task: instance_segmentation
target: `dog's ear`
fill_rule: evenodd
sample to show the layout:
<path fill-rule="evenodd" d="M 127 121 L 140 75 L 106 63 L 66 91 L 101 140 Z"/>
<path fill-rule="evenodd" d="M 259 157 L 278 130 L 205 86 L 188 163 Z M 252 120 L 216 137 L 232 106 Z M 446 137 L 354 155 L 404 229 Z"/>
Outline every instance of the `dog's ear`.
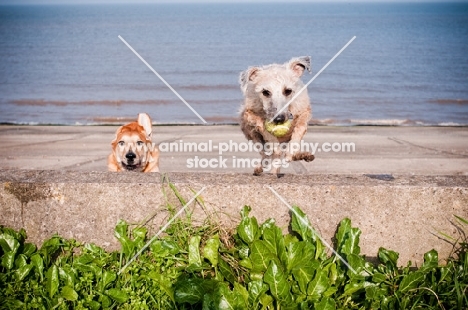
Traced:
<path fill-rule="evenodd" d="M 137 119 L 138 124 L 144 128 L 147 140 L 151 140 L 152 136 L 152 123 L 150 118 L 148 114 L 146 113 L 141 113 L 139 114 L 138 115 L 138 121 Z"/>
<path fill-rule="evenodd" d="M 111 145 L 117 144 L 118 140 L 117 142 L 120 132 L 121 134 L 122 128 L 124 126 L 122 126 L 118 128 L 115 133 L 115 137 L 111 143 Z"/>
<path fill-rule="evenodd" d="M 261 68 L 257 67 L 249 67 L 248 69 L 240 73 L 239 80 L 242 92 L 245 94 L 247 89 L 248 82 L 253 80 L 254 79 Z"/>
<path fill-rule="evenodd" d="M 302 76 L 304 72 L 307 69 L 310 73 L 311 69 L 311 57 L 309 56 L 300 56 L 302 57 L 293 58 L 290 60 L 288 64 L 290 69 L 294 71 L 294 74 L 298 77 Z"/>

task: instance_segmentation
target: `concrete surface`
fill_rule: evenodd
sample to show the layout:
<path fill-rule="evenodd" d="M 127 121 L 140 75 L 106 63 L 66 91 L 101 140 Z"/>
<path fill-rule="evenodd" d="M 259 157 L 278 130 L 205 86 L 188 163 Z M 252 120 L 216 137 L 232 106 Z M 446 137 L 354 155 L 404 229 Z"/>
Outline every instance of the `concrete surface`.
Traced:
<path fill-rule="evenodd" d="M 380 246 L 400 252 L 400 265 L 405 265 L 408 260 L 420 263 L 425 252 L 435 248 L 442 259 L 450 254 L 451 246 L 439 238 L 441 232 L 457 236 L 457 227 L 453 225 L 453 214 L 468 218 L 468 128 L 376 127 L 311 127 L 305 141 L 325 143 L 354 142 L 357 150 L 352 153 L 316 152 L 316 161 L 288 167 L 282 179 L 268 173 L 259 177 L 251 176 L 251 168 L 188 169 L 185 161 L 196 156 L 218 158 L 217 152 L 165 153 L 161 155 L 161 174 L 116 173 L 106 172 L 105 162 L 116 127 L 70 127 L 0 126 L 0 136 L 3 142 L 0 152 L 0 224 L 16 228 L 25 227 L 31 241 L 38 244 L 55 233 L 82 241 L 92 242 L 110 249 L 118 248 L 112 231 L 120 218 L 132 223 L 147 222 L 153 234 L 168 220 L 167 203 L 182 207 L 167 185 L 167 180 L 171 180 L 188 202 L 194 192 L 206 187 L 202 194 L 203 206 L 198 203 L 190 206 L 195 223 L 202 223 L 207 217 L 225 224 L 226 228 L 235 227 L 239 219 L 239 212 L 243 205 L 249 205 L 260 222 L 272 217 L 286 230 L 290 219 L 289 209 L 269 190 L 269 185 L 291 205 L 298 205 L 306 212 L 315 229 L 330 242 L 340 220 L 349 216 L 354 226 L 361 229 L 361 251 L 371 259 L 376 255 Z M 237 126 L 165 126 L 153 128 L 158 142 L 180 140 L 187 142 L 206 142 L 211 139 L 213 144 L 229 141 L 245 142 Z M 254 158 L 258 156 L 254 153 L 227 152 L 224 156 Z"/>
<path fill-rule="evenodd" d="M 316 158 L 312 163 L 297 162 L 282 171 L 286 173 L 337 174 L 383 174 L 452 175 L 460 174 L 468 176 L 468 127 L 333 127 L 311 126 L 303 141 L 317 143 L 321 147 L 326 143 L 355 143 L 355 152 L 316 152 Z M 117 127 L 113 126 L 0 126 L 0 136 L 3 144 L 0 150 L 0 168 L 41 169 L 60 169 L 84 171 L 106 171 L 106 159 L 110 151 L 110 142 L 114 137 Z M 214 146 L 231 141 L 238 143 L 246 142 L 238 126 L 158 126 L 153 128 L 153 138 L 156 143 L 166 142 L 207 143 L 211 140 Z M 211 159 L 219 157 L 218 151 L 214 149 L 210 152 L 162 152 L 160 162 L 161 172 L 189 172 L 198 171 L 223 173 L 230 172 L 251 173 L 254 168 L 232 168 L 233 157 L 251 159 L 260 158 L 257 152 L 227 152 L 222 155 L 227 163 L 227 168 L 187 168 L 187 161 L 195 157 Z"/>

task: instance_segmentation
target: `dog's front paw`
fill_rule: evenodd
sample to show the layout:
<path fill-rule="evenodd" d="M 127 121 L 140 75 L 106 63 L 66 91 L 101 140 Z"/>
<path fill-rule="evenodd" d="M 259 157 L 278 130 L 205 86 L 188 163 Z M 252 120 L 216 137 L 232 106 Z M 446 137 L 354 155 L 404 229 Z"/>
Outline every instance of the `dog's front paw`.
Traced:
<path fill-rule="evenodd" d="M 294 161 L 298 161 L 303 160 L 307 162 L 310 162 L 314 160 L 315 158 L 315 156 L 308 152 L 298 152 L 292 156 L 292 160 Z"/>
<path fill-rule="evenodd" d="M 263 172 L 263 168 L 260 166 L 259 166 L 255 168 L 254 171 L 253 175 L 258 176 L 262 174 Z"/>

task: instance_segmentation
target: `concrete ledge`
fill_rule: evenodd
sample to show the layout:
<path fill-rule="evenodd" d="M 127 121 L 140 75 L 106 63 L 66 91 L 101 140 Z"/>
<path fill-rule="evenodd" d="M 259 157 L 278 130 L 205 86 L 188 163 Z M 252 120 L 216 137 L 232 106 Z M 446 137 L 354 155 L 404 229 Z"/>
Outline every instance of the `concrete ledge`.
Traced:
<path fill-rule="evenodd" d="M 195 223 L 200 223 L 209 217 L 223 223 L 228 227 L 235 227 L 239 221 L 239 212 L 243 205 L 250 205 L 253 210 L 252 214 L 261 222 L 269 218 L 275 218 L 278 225 L 286 229 L 290 219 L 289 209 L 265 186 L 270 185 L 291 205 L 300 206 L 308 215 L 315 228 L 326 240 L 331 241 L 340 220 L 348 216 L 354 225 L 361 229 L 361 252 L 371 258 L 375 256 L 380 246 L 400 252 L 400 265 L 404 265 L 410 260 L 420 264 L 424 253 L 434 248 L 438 251 L 441 259 L 447 257 L 453 247 L 436 236 L 438 231 L 457 236 L 457 229 L 451 222 L 453 213 L 468 219 L 468 176 L 349 175 L 286 175 L 279 179 L 272 175 L 257 177 L 248 174 L 184 173 L 150 174 L 66 171 L 12 170 L 0 170 L 0 224 L 18 229 L 24 227 L 28 233 L 29 240 L 38 245 L 55 233 L 84 242 L 92 242 L 110 249 L 117 249 L 118 245 L 112 231 L 120 218 L 135 224 L 146 220 L 153 233 L 167 221 L 168 215 L 166 208 L 167 203 L 180 207 L 180 203 L 167 186 L 167 180 L 174 184 L 187 202 L 195 192 L 206 186 L 202 195 L 204 207 L 197 204 L 190 205 Z"/>

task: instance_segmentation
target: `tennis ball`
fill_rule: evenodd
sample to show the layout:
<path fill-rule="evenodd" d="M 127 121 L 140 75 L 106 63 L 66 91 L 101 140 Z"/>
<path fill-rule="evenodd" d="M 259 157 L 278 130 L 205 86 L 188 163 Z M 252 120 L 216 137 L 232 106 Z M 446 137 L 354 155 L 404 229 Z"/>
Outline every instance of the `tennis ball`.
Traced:
<path fill-rule="evenodd" d="M 281 124 L 275 124 L 266 120 L 265 122 L 265 126 L 266 130 L 275 136 L 279 138 L 282 137 L 287 134 L 291 126 L 291 121 L 289 120 Z"/>

